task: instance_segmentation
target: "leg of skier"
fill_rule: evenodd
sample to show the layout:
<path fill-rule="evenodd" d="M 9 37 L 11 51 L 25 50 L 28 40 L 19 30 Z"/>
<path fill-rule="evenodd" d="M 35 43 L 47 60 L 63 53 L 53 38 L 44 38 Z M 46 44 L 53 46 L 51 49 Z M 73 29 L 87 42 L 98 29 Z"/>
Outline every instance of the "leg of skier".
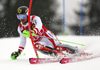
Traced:
<path fill-rule="evenodd" d="M 60 51 L 66 51 L 70 53 L 74 53 L 78 52 L 78 48 L 65 44 L 60 44 L 62 43 L 56 40 L 50 39 L 47 40 L 51 41 L 52 45 L 53 43 L 54 48 Z M 48 37 L 56 39 L 58 38 L 50 31 L 49 31 L 47 32 L 46 32 L 45 36 Z"/>
<path fill-rule="evenodd" d="M 59 50 L 59 48 L 60 48 L 68 52 L 73 54 L 78 52 L 78 48 L 65 44 L 58 44 L 56 47 L 57 50 Z"/>
<path fill-rule="evenodd" d="M 73 53 L 68 50 L 68 49 L 61 46 L 56 46 L 55 49 L 61 51 L 66 51 L 68 53 Z"/>
<path fill-rule="evenodd" d="M 47 31 L 45 35 L 46 37 L 50 37 L 48 38 L 43 38 L 39 41 L 38 40 L 35 44 L 36 49 L 37 49 L 42 52 L 47 54 L 51 54 L 54 53 L 59 56 L 63 55 L 61 56 L 65 55 L 61 52 L 63 51 L 66 51 L 70 53 L 75 53 L 77 51 L 76 48 L 73 47 L 68 45 L 62 44 L 58 41 L 52 39 L 48 39 L 50 38 L 54 38 L 57 39 L 57 38 L 51 31 Z M 58 50 L 58 46 L 60 49 L 60 50 Z M 63 50 L 61 50 L 61 49 L 62 49 Z M 58 55 L 59 54 L 61 55 Z"/>
<path fill-rule="evenodd" d="M 48 46 L 43 46 L 42 44 L 38 43 L 35 44 L 36 49 L 45 54 L 53 56 L 56 56 L 60 54 L 63 55 L 63 53 L 57 50 L 55 50 L 55 49 Z"/>

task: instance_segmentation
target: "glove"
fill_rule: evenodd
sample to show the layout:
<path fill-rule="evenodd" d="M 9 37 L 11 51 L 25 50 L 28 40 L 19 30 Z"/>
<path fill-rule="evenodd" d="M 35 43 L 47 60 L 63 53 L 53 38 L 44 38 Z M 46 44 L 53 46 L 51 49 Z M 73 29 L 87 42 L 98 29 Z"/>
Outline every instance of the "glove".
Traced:
<path fill-rule="evenodd" d="M 25 30 L 22 32 L 22 33 L 24 37 L 30 37 L 30 35 L 29 31 Z M 33 30 L 31 30 L 32 36 L 35 36 L 35 34 Z"/>
<path fill-rule="evenodd" d="M 21 51 L 17 50 L 19 51 L 16 51 L 11 54 L 11 58 L 12 60 L 16 60 L 17 58 L 21 53 Z"/>

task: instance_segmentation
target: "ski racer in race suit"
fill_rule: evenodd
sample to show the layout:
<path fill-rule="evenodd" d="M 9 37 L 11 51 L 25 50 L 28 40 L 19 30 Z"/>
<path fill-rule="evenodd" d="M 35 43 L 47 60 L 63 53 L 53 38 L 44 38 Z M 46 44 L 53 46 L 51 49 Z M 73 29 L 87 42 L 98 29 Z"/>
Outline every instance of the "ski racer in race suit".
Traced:
<path fill-rule="evenodd" d="M 46 28 L 45 27 L 42 23 L 41 19 L 40 18 L 40 17 L 33 15 L 31 17 L 30 15 L 31 28 L 32 34 L 39 35 L 39 36 L 35 36 L 33 36 L 33 40 L 35 45 L 35 48 L 45 54 L 52 54 L 52 53 L 56 55 L 61 54 L 63 55 L 64 54 L 60 51 L 65 51 L 70 53 L 74 53 L 78 51 L 77 49 L 69 45 L 63 44 L 60 42 L 52 39 L 48 39 L 51 38 L 57 39 L 57 38 L 51 31 Z M 17 58 L 21 53 L 24 49 L 25 47 L 26 41 L 26 37 L 30 37 L 28 26 L 28 7 L 24 6 L 22 6 L 18 8 L 17 11 L 17 17 L 21 22 L 19 24 L 18 28 L 18 32 L 20 36 L 20 41 L 21 39 L 19 46 L 18 51 L 14 52 L 11 54 L 11 57 L 14 61 L 14 59 L 18 59 Z M 49 38 L 43 38 L 45 37 L 50 37 Z M 43 37 L 38 37 L 40 36 L 43 36 L 45 36 Z"/>

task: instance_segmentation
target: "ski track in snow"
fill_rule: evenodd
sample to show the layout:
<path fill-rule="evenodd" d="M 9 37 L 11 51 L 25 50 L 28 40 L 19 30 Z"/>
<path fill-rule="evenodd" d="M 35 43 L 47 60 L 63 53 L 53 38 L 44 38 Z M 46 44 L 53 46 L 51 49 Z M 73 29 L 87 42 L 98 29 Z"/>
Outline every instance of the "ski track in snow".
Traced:
<path fill-rule="evenodd" d="M 56 70 L 54 69 L 59 70 L 100 70 L 100 66 L 99 68 L 100 62 L 100 58 L 97 58 L 85 61 L 78 62 L 66 64 L 60 64 L 59 62 L 53 63 L 39 64 L 31 65 L 29 62 L 29 58 L 32 57 L 36 57 L 32 46 L 31 41 L 30 39 L 27 39 L 27 43 L 25 49 L 20 57 L 16 60 L 12 60 L 11 61 L 10 56 L 13 51 L 17 51 L 20 40 L 18 36 L 17 38 L 1 38 L 0 41 L 0 70 Z M 78 43 L 82 43 L 86 45 L 87 46 L 82 46 L 72 44 L 74 45 L 72 46 L 76 46 L 81 50 L 86 50 L 84 51 L 100 55 L 100 45 L 99 47 L 100 41 L 100 36 L 57 36 L 59 39 L 73 42 Z M 41 57 L 49 57 L 46 55 L 41 54 L 43 53 L 38 52 L 39 56 L 39 57 L 43 58 Z M 24 55 L 23 57 L 23 53 L 26 53 L 25 57 Z M 62 43 L 64 43 L 63 41 Z M 72 45 L 71 43 L 70 45 Z"/>

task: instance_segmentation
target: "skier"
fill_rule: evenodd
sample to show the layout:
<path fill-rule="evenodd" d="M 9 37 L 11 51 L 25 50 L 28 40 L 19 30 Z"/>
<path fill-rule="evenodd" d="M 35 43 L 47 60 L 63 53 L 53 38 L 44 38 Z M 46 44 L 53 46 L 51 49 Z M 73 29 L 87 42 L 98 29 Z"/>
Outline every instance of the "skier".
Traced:
<path fill-rule="evenodd" d="M 62 43 L 56 40 L 51 39 L 49 38 L 54 38 L 57 39 L 57 38 L 51 31 L 46 28 L 45 27 L 42 23 L 41 19 L 39 19 L 41 18 L 35 15 L 31 15 L 33 16 L 30 16 L 31 28 L 32 36 L 33 34 L 33 39 L 35 47 L 38 51 L 40 51 L 45 54 L 51 54 L 49 55 L 55 54 L 56 56 L 60 54 L 63 55 L 65 55 L 61 52 L 64 51 L 65 51 L 72 54 L 78 52 L 78 49 L 72 46 L 66 44 L 62 44 Z M 18 32 L 20 36 L 20 41 L 21 39 L 19 46 L 18 51 L 13 52 L 11 55 L 11 59 L 15 60 L 21 53 L 24 49 L 25 48 L 26 40 L 27 37 L 30 37 L 28 26 L 28 9 L 29 11 L 28 7 L 24 6 L 22 6 L 18 8 L 17 11 L 17 18 L 21 21 L 18 27 Z M 45 36 L 43 37 L 38 37 L 40 36 Z M 40 35 L 38 36 L 34 36 L 35 35 Z M 44 37 L 48 37 L 48 38 L 44 38 Z"/>

